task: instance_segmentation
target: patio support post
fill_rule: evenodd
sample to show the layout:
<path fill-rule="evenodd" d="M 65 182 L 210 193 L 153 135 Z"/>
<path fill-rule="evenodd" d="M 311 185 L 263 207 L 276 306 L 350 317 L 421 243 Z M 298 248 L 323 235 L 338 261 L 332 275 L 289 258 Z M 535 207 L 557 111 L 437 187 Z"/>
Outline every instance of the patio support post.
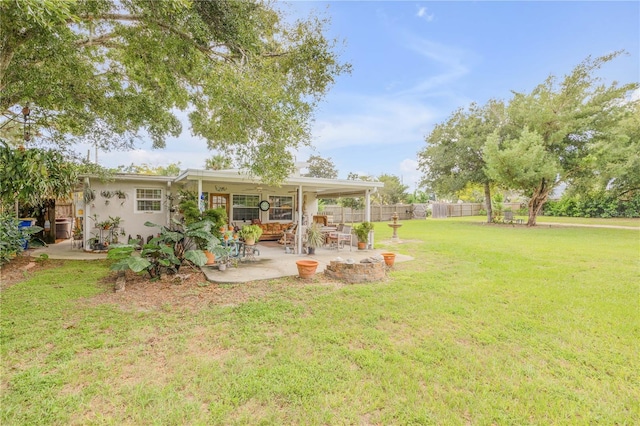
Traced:
<path fill-rule="evenodd" d="M 202 190 L 202 179 L 198 179 L 197 184 L 198 182 L 198 207 L 201 213 L 202 212 L 204 211 L 204 204 L 202 198 L 203 195 Z"/>
<path fill-rule="evenodd" d="M 91 251 L 90 243 L 88 245 L 89 237 L 89 231 L 91 228 L 89 225 L 88 218 L 90 217 L 90 213 L 91 203 L 86 202 L 83 197 L 84 204 L 82 224 L 83 247 L 84 251 Z M 90 187 L 90 182 L 89 177 L 84 177 L 84 187 Z"/>
<path fill-rule="evenodd" d="M 170 228 L 171 230 L 172 226 L 171 219 L 171 214 L 169 202 L 165 202 L 166 207 L 166 226 Z M 165 195 L 165 201 L 168 201 L 168 196 L 170 195 L 171 191 L 171 183 L 169 180 L 167 183 L 167 192 Z"/>
<path fill-rule="evenodd" d="M 368 188 L 365 192 L 365 221 L 367 222 L 371 222 L 371 212 L 370 195 L 370 191 Z M 367 248 L 373 248 L 374 244 L 373 238 L 374 239 L 373 231 L 370 231 L 369 234 L 368 239 L 368 243 L 369 247 Z"/>
<path fill-rule="evenodd" d="M 303 215 L 302 208 L 303 195 L 302 192 L 302 185 L 299 185 L 298 190 L 298 203 L 297 201 L 298 209 L 298 222 L 296 236 L 297 241 L 296 248 L 296 254 L 302 254 L 302 213 Z"/>

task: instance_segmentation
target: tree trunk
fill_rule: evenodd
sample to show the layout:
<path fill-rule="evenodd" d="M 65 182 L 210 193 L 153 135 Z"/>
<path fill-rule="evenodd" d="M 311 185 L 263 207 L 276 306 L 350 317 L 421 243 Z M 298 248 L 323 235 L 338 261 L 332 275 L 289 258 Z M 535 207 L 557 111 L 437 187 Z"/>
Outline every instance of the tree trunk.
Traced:
<path fill-rule="evenodd" d="M 547 185 L 546 180 L 543 178 L 539 187 L 536 188 L 528 204 L 528 219 L 527 226 L 531 227 L 536 225 L 536 219 L 546 201 L 547 201 L 549 193 L 552 191 L 553 187 Z"/>
<path fill-rule="evenodd" d="M 487 181 L 484 185 L 485 201 L 487 216 L 487 223 L 491 223 L 493 218 L 492 215 L 493 217 L 491 198 L 490 186 L 488 182 Z"/>

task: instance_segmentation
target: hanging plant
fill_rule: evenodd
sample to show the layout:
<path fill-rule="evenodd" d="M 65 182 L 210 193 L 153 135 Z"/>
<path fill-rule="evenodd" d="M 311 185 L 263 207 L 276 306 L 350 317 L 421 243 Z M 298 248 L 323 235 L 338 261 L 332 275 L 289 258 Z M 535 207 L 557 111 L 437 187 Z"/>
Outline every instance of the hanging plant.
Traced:
<path fill-rule="evenodd" d="M 114 190 L 113 193 L 113 195 L 117 197 L 118 199 L 122 200 L 120 204 L 120 206 L 123 206 L 128 196 L 127 193 L 122 190 Z"/>
<path fill-rule="evenodd" d="M 115 194 L 114 192 L 106 190 L 104 190 L 100 192 L 100 195 L 104 198 L 106 198 L 105 203 L 105 205 L 109 205 L 110 201 L 108 200 L 113 197 Z"/>
<path fill-rule="evenodd" d="M 83 197 L 85 204 L 89 204 L 95 200 L 95 191 L 91 189 L 87 184 L 83 188 Z"/>

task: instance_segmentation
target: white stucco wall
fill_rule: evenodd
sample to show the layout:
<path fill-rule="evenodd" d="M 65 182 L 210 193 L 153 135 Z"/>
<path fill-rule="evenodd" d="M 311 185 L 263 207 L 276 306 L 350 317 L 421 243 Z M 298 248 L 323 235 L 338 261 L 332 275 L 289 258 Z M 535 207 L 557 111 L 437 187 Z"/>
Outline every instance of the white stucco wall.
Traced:
<path fill-rule="evenodd" d="M 99 230 L 95 226 L 94 213 L 98 222 L 107 220 L 111 217 L 121 217 L 120 232 L 124 230 L 125 236 L 119 235 L 119 241 L 125 242 L 130 234 L 134 239 L 139 234 L 145 239 L 150 235 L 154 235 L 159 232 L 159 228 L 148 227 L 143 224 L 148 221 L 161 225 L 167 225 L 169 216 L 167 203 L 165 201 L 169 187 L 166 182 L 125 181 L 101 182 L 96 179 L 90 181 L 91 189 L 95 191 L 95 199 L 87 205 L 81 200 L 83 211 L 85 250 L 91 250 L 87 241 L 95 235 L 99 235 Z M 136 189 L 160 189 L 162 193 L 161 212 L 136 212 Z M 127 195 L 125 199 L 119 199 L 116 195 L 109 199 L 101 196 L 101 191 L 106 191 L 122 190 Z"/>

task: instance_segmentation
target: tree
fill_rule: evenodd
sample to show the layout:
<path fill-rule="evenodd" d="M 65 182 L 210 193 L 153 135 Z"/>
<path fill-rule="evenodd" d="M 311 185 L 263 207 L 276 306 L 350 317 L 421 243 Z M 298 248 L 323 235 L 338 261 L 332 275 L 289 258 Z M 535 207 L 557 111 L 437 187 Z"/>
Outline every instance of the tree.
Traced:
<path fill-rule="evenodd" d="M 490 100 L 484 107 L 472 103 L 467 110 L 459 109 L 452 114 L 444 123 L 437 124 L 433 130 L 426 138 L 427 146 L 418 153 L 419 167 L 423 174 L 421 185 L 425 186 L 440 196 L 445 196 L 462 190 L 469 184 L 483 185 L 487 215 L 487 221 L 492 222 L 491 193 L 491 186 L 492 180 L 485 172 L 485 161 L 483 157 L 483 150 L 487 137 L 502 127 L 506 120 L 505 106 L 502 101 Z"/>
<path fill-rule="evenodd" d="M 17 204 L 28 204 L 34 206 L 42 205 L 50 199 L 66 197 L 72 192 L 77 183 L 78 173 L 77 165 L 70 161 L 58 151 L 34 148 L 28 149 L 11 147 L 4 141 L 0 140 L 0 203 L 4 209 L 14 205 L 17 209 Z"/>
<path fill-rule="evenodd" d="M 128 166 L 118 166 L 117 172 L 122 173 L 141 174 L 146 175 L 169 176 L 178 176 L 180 173 L 180 162 L 175 163 L 171 163 L 166 166 L 152 166 L 148 164 L 144 163 L 140 165 L 131 164 Z"/>
<path fill-rule="evenodd" d="M 309 164 L 308 169 L 308 173 L 303 176 L 316 178 L 337 179 L 338 173 L 334 163 L 331 161 L 331 157 L 326 159 L 319 156 L 311 155 L 307 161 Z"/>
<path fill-rule="evenodd" d="M 557 85 L 554 75 L 549 77 L 529 94 L 515 93 L 507 108 L 509 120 L 505 132 L 493 134 L 487 141 L 484 151 L 487 175 L 507 188 L 523 191 L 530 199 L 528 207 L 528 226 L 534 226 L 538 215 L 551 192 L 561 183 L 569 183 L 586 175 L 595 168 L 594 154 L 599 150 L 615 147 L 620 137 L 619 128 L 622 118 L 626 117 L 638 102 L 629 102 L 626 98 L 629 92 L 638 88 L 637 82 L 620 86 L 615 82 L 608 86 L 599 83 L 599 79 L 592 74 L 621 53 L 615 53 L 594 59 L 588 58 L 580 64 Z"/>
<path fill-rule="evenodd" d="M 408 195 L 406 192 L 408 186 L 402 184 L 399 177 L 393 175 L 383 174 L 378 177 L 378 181 L 379 181 L 384 183 L 384 187 L 379 190 L 376 194 L 374 194 L 380 203 L 388 205 L 400 203 L 406 200 Z"/>
<path fill-rule="evenodd" d="M 583 183 L 576 180 L 572 183 L 578 187 L 577 192 L 587 192 L 591 189 L 598 191 L 608 190 L 617 198 L 629 196 L 640 191 L 640 102 L 636 102 L 622 112 L 626 115 L 620 119 L 618 126 L 612 129 L 612 135 L 613 143 L 596 143 L 593 148 L 593 157 L 594 168 L 587 181 Z"/>
<path fill-rule="evenodd" d="M 364 209 L 365 205 L 363 197 L 355 197 L 357 198 L 349 197 L 342 197 L 338 199 L 338 204 L 343 207 L 351 208 L 356 210 L 360 210 Z M 356 173 L 350 172 L 347 177 L 348 180 L 372 181 L 372 177 L 365 175 L 360 175 Z"/>
<path fill-rule="evenodd" d="M 104 149 L 131 147 L 140 138 L 149 137 L 155 147 L 163 148 L 167 136 L 178 136 L 182 129 L 175 110 L 188 110 L 192 133 L 206 139 L 209 148 L 235 156 L 239 164 L 269 183 L 284 180 L 293 166 L 292 150 L 309 142 L 309 123 L 314 109 L 339 74 L 350 71 L 349 65 L 339 63 L 334 49 L 336 42 L 323 36 L 326 20 L 311 15 L 307 20 L 290 21 L 271 3 L 258 0 L 236 1 L 231 0 L 191 1 L 184 0 L 144 1 L 126 0 L 76 1 L 0 0 L 0 111 L 13 122 L 26 104 L 30 105 L 34 129 L 56 146 L 66 146 L 81 139 Z"/>
<path fill-rule="evenodd" d="M 205 160 L 205 169 L 210 170 L 221 170 L 230 169 L 232 166 L 232 161 L 228 156 L 217 154 Z"/>

